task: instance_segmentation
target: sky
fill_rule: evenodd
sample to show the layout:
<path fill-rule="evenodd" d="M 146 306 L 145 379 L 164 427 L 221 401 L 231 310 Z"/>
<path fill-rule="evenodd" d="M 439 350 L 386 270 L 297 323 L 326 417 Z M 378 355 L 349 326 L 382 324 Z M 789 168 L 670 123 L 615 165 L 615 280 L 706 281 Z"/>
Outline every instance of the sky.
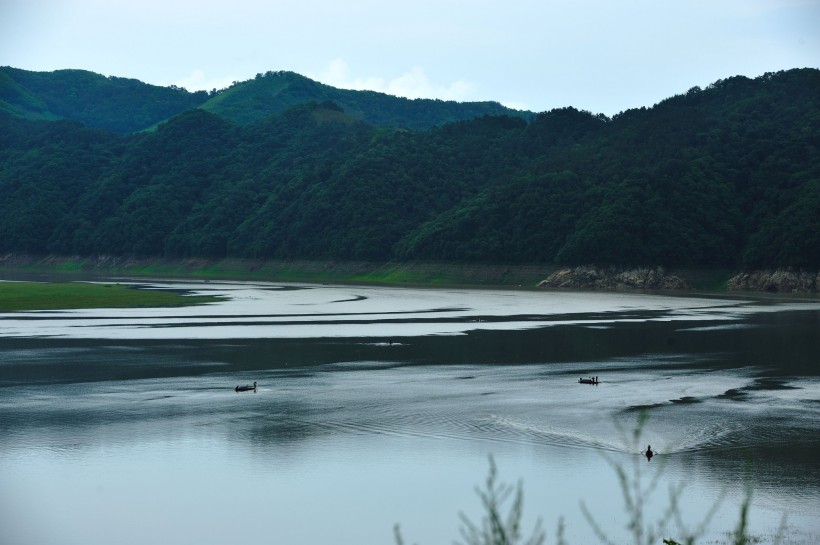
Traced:
<path fill-rule="evenodd" d="M 373 90 L 406 97 L 466 101 L 493 100 L 514 108 L 541 111 L 568 106 L 610 115 L 635 107 L 649 107 L 664 99 L 738 74 L 754 78 L 767 72 L 806 67 L 820 68 L 820 0 L 289 0 L 196 0 L 0 0 L 0 65 L 32 70 L 83 69 L 106 75 L 133 78 L 156 85 L 177 85 L 190 90 L 219 89 L 268 71 L 289 70 L 339 88 Z"/>

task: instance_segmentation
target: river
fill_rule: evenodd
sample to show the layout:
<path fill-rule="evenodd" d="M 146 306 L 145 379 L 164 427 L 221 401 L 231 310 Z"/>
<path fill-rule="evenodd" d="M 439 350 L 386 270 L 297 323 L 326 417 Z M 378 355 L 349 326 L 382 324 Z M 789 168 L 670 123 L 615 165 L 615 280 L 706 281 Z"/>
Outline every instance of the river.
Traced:
<path fill-rule="evenodd" d="M 629 481 L 656 485 L 640 504 L 647 525 L 663 516 L 673 489 L 682 517 L 663 526 L 658 536 L 681 539 L 711 513 L 699 543 L 728 542 L 748 489 L 752 491 L 748 531 L 762 543 L 771 542 L 782 526 L 787 544 L 820 542 L 820 302 L 815 300 L 516 290 L 431 289 L 226 282 L 137 281 L 134 287 L 223 295 L 221 303 L 170 309 L 101 309 L 0 314 L 0 542 L 19 545 L 169 543 L 207 545 L 249 540 L 254 543 L 390 544 L 397 523 L 406 542 L 429 545 L 459 540 L 460 514 L 477 523 L 483 514 L 476 487 L 482 487 L 493 459 L 500 482 L 523 486 L 523 533 L 528 534 L 540 518 L 550 544 L 562 519 L 567 544 L 599 543 L 585 510 L 615 543 L 632 542 L 617 466 Z M 257 381 L 257 392 L 236 393 L 233 387 Z M 640 453 L 650 442 L 657 454 L 650 463 Z M 598 376 L 598 385 L 578 384 L 579 377 Z M 632 437 L 642 414 L 647 418 L 637 438 Z"/>

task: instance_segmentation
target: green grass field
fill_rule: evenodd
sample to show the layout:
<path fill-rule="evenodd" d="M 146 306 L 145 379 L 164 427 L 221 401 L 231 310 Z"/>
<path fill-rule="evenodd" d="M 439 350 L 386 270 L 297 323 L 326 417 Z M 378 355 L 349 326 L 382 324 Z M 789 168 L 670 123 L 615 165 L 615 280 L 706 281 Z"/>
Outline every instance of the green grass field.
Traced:
<path fill-rule="evenodd" d="M 178 292 L 156 290 L 138 289 L 128 285 L 114 284 L 101 284 L 78 282 L 56 283 L 21 282 L 0 282 L 0 312 L 65 309 L 92 308 L 166 307 L 186 306 L 218 301 L 219 297 L 205 296 L 188 296 Z"/>

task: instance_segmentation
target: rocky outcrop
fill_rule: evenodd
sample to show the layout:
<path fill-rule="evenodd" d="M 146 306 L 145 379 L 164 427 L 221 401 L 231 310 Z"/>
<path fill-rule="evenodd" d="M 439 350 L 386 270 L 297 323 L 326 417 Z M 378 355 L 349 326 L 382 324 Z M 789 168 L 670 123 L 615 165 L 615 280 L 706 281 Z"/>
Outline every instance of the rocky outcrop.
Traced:
<path fill-rule="evenodd" d="M 634 268 L 628 269 L 612 267 L 607 268 L 590 266 L 566 268 L 555 271 L 547 278 L 537 285 L 543 288 L 607 289 L 637 289 L 660 290 L 678 290 L 689 289 L 688 284 L 680 277 L 668 274 L 662 267 L 646 268 Z"/>
<path fill-rule="evenodd" d="M 727 284 L 727 291 L 751 291 L 775 293 L 817 293 L 820 288 L 820 272 L 795 271 L 791 269 L 777 269 L 777 270 L 746 272 L 740 273 L 732 277 Z"/>
<path fill-rule="evenodd" d="M 99 255 L 94 257 L 72 256 L 42 256 L 8 253 L 0 255 L 0 278 L 30 278 L 34 275 L 80 275 L 86 277 L 118 275 L 188 277 L 204 273 L 209 277 L 315 282 L 319 281 L 393 283 L 398 284 L 471 285 L 502 285 L 531 286 L 534 278 L 543 278 L 544 267 L 533 265 L 493 265 L 425 263 L 383 263 L 318 261 L 225 259 L 217 260 L 202 258 L 157 259 Z M 673 275 L 660 266 L 640 268 L 581 266 L 556 270 L 537 285 L 542 288 L 633 290 L 700 290 L 716 292 L 756 292 L 820 296 L 820 272 L 786 269 L 737 273 L 726 282 L 730 272 L 692 269 L 677 269 Z"/>

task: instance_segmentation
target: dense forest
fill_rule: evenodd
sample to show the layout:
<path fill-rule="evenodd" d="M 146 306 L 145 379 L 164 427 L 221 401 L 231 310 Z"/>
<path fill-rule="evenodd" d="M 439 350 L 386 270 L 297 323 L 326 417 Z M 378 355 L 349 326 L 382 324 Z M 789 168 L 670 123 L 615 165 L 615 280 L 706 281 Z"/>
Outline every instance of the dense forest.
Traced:
<path fill-rule="evenodd" d="M 31 120 L 76 120 L 89 127 L 100 128 L 124 134 L 153 129 L 155 125 L 192 108 L 200 108 L 238 124 L 250 124 L 283 112 L 291 107 L 310 102 L 333 102 L 342 107 L 349 116 L 376 125 L 422 130 L 452 122 L 488 115 L 509 115 L 532 119 L 533 113 L 509 109 L 496 102 L 461 102 L 424 99 L 408 99 L 370 91 L 353 91 L 333 88 L 292 72 L 282 71 L 259 74 L 252 80 L 234 83 L 226 89 L 191 93 L 179 87 L 161 87 L 147 84 L 134 79 L 107 77 L 83 70 L 60 70 L 52 72 L 34 72 L 8 67 L 0 67 L 0 111 Z"/>
<path fill-rule="evenodd" d="M 133 112 L 154 112 L 140 123 L 153 124 L 178 97 L 196 96 L 179 89 L 158 87 L 155 101 L 126 108 L 128 122 L 92 122 L 58 109 L 54 104 L 30 91 L 28 113 L 8 107 L 10 85 L 0 82 L 0 147 L 0 251 L 38 254 L 338 259 L 349 260 L 404 260 L 691 267 L 820 267 L 820 70 L 797 69 L 754 78 L 733 77 L 672 97 L 652 107 L 629 110 L 610 118 L 568 107 L 534 115 L 459 114 L 469 118 L 443 124 L 430 121 L 430 101 L 400 101 L 399 107 L 383 97 L 369 104 L 365 95 L 346 101 L 330 92 L 302 104 L 268 103 L 251 86 L 301 80 L 301 76 L 273 72 L 220 92 L 202 93 L 197 105 L 175 105 L 184 111 L 150 131 L 134 132 Z M 113 116 L 115 107 L 94 114 Z M 76 93 L 73 110 L 83 111 Z M 407 122 L 414 115 L 424 123 Z"/>
<path fill-rule="evenodd" d="M 197 107 L 209 99 L 209 94 L 204 92 L 190 93 L 181 88 L 152 86 L 134 79 L 108 77 L 81 70 L 61 70 L 53 72 L 33 72 L 7 67 L 0 67 L 0 111 L 16 116 L 36 120 L 50 120 L 69 119 L 79 121 L 88 126 L 123 133 L 133 132 L 148 128 L 186 110 Z"/>

